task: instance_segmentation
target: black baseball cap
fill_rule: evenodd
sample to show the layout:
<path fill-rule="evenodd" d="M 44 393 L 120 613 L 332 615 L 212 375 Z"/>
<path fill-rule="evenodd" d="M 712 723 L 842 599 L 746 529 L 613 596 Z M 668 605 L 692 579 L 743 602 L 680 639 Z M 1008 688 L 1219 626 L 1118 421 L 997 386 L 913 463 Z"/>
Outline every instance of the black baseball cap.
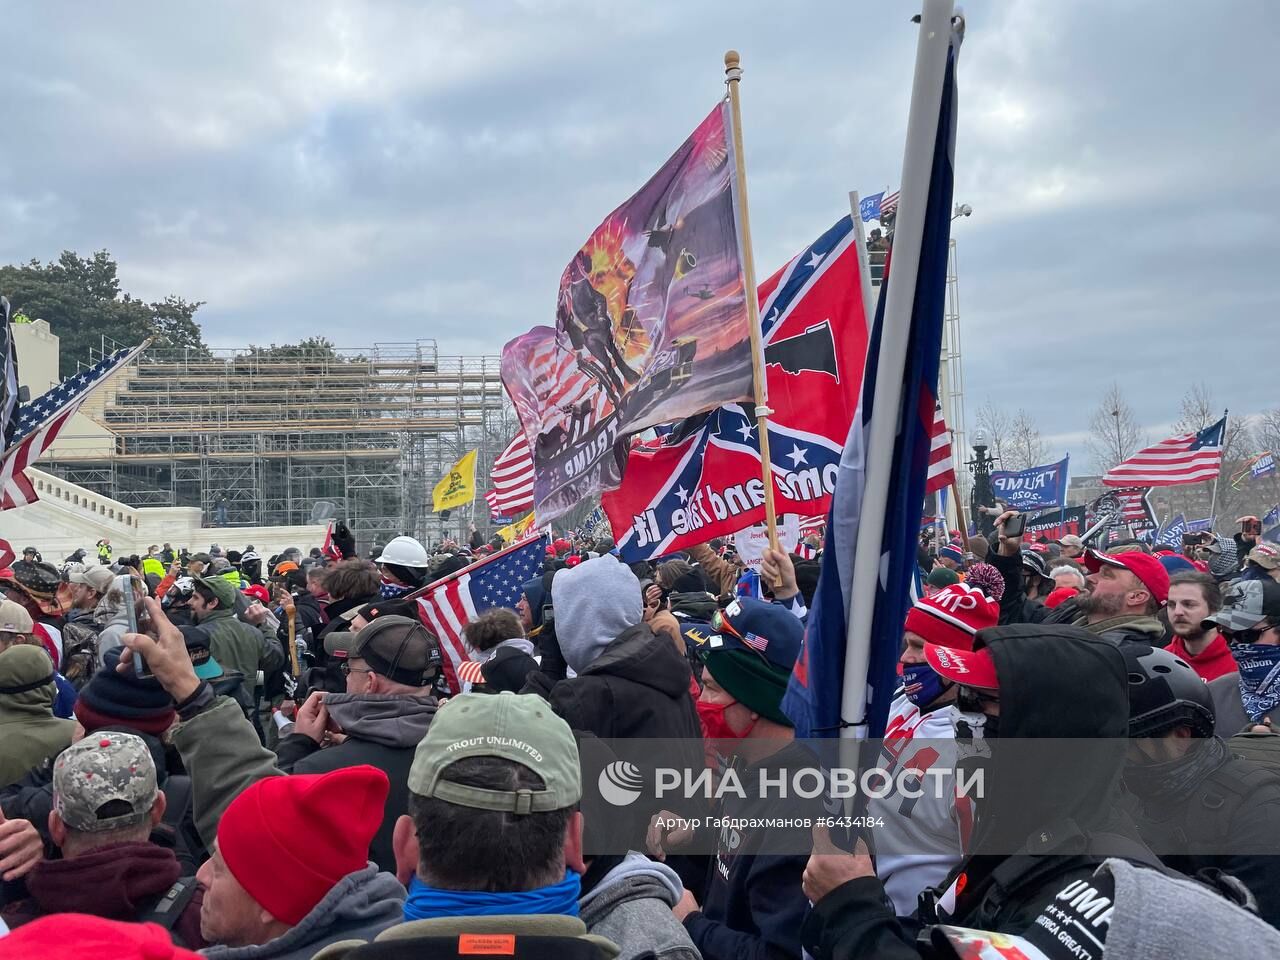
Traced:
<path fill-rule="evenodd" d="M 439 671 L 441 663 L 441 653 L 438 639 L 419 621 L 406 617 L 391 615 L 379 617 L 355 634 L 334 632 L 326 638 L 326 652 L 339 657 L 339 637 L 350 638 L 345 645 L 348 659 L 364 659 L 374 672 L 391 680 L 408 686 L 423 687 L 429 685 Z M 330 650 L 330 640 L 335 642 Z"/>

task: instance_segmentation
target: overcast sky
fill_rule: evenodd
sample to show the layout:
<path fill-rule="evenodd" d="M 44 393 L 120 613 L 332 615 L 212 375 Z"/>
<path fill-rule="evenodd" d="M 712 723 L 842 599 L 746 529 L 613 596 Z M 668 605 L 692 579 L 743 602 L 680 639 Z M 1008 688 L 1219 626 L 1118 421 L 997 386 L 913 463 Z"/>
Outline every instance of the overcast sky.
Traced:
<path fill-rule="evenodd" d="M 106 248 L 119 260 L 124 289 L 149 299 L 172 293 L 207 302 L 198 315 L 213 346 L 327 336 L 341 346 L 435 337 L 445 353 L 496 354 L 508 338 L 552 317 L 561 268 L 598 222 L 658 167 L 722 94 L 724 49 L 742 50 L 744 125 L 756 259 L 762 277 L 847 211 L 847 192 L 897 187 L 916 35 L 911 4 L 888 0 L 818 3 L 368 3 L 7 4 L 7 53 L 0 65 L 6 148 L 0 158 L 0 257 L 6 263 Z M 1188 382 L 1209 380 L 1219 402 L 1243 414 L 1280 404 L 1275 385 L 1280 247 L 1276 57 L 1280 44 L 1274 11 L 1263 1 L 1210 4 L 971 2 L 962 61 L 956 197 L 975 212 L 955 225 L 969 419 L 983 400 L 1030 411 L 1055 448 L 1087 459 L 1080 440 L 1101 385 L 1120 378 L 1142 424 L 1156 433 L 1169 425 Z"/>

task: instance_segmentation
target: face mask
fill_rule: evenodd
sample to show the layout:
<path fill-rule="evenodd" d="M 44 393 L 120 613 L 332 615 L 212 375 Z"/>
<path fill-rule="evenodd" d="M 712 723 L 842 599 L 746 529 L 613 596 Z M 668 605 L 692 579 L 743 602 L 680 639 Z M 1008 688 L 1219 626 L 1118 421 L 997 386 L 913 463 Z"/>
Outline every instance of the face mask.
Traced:
<path fill-rule="evenodd" d="M 1240 676 L 1239 685 L 1245 710 L 1255 722 L 1272 713 L 1280 702 L 1280 646 L 1264 644 L 1240 644 L 1232 646 L 1231 652 L 1237 663 Z"/>
<path fill-rule="evenodd" d="M 729 726 L 725 718 L 725 710 L 733 704 L 711 703 L 699 700 L 696 703 L 697 712 L 701 721 L 706 739 L 710 740 L 729 739 L 737 740 L 745 738 L 750 732 L 751 728 L 746 731 L 739 733 Z"/>
<path fill-rule="evenodd" d="M 953 721 L 958 761 L 991 759 L 990 740 L 998 738 L 999 730 L 998 718 L 979 712 L 961 710 Z"/>
<path fill-rule="evenodd" d="M 903 665 L 902 674 L 905 696 L 918 707 L 928 706 L 944 694 L 950 685 L 927 663 L 915 663 Z"/>
<path fill-rule="evenodd" d="M 391 582 L 385 579 L 381 579 L 379 594 L 381 599 L 386 600 L 395 599 L 410 591 L 409 587 Z"/>

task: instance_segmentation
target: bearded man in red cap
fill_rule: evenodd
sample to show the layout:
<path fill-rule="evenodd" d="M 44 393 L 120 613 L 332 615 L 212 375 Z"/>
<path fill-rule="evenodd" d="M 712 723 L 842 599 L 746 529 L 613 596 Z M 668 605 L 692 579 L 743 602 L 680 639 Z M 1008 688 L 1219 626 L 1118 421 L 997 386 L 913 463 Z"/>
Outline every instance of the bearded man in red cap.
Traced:
<path fill-rule="evenodd" d="M 1117 643 L 1136 642 L 1162 647 L 1168 642 L 1166 628 L 1156 615 L 1168 600 L 1169 573 L 1157 557 L 1138 551 L 1110 554 L 1088 550 L 1082 559 L 1088 572 L 1086 592 L 1077 597 L 1075 607 L 1084 615 L 1073 622 L 1093 634 Z"/>

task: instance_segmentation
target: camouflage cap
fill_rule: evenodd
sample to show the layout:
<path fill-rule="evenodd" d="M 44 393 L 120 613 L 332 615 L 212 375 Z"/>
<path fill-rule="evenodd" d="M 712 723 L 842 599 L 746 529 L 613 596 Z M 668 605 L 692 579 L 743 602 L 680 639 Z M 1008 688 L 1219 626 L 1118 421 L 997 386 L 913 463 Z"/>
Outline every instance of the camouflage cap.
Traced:
<path fill-rule="evenodd" d="M 90 735 L 74 744 L 60 754 L 54 765 L 53 780 L 54 809 L 69 828 L 83 832 L 100 832 L 140 825 L 147 819 L 154 804 L 158 788 L 155 764 L 150 750 L 141 738 L 124 732 L 102 731 Z M 105 806 L 114 802 L 126 804 L 129 812 L 104 811 Z"/>

